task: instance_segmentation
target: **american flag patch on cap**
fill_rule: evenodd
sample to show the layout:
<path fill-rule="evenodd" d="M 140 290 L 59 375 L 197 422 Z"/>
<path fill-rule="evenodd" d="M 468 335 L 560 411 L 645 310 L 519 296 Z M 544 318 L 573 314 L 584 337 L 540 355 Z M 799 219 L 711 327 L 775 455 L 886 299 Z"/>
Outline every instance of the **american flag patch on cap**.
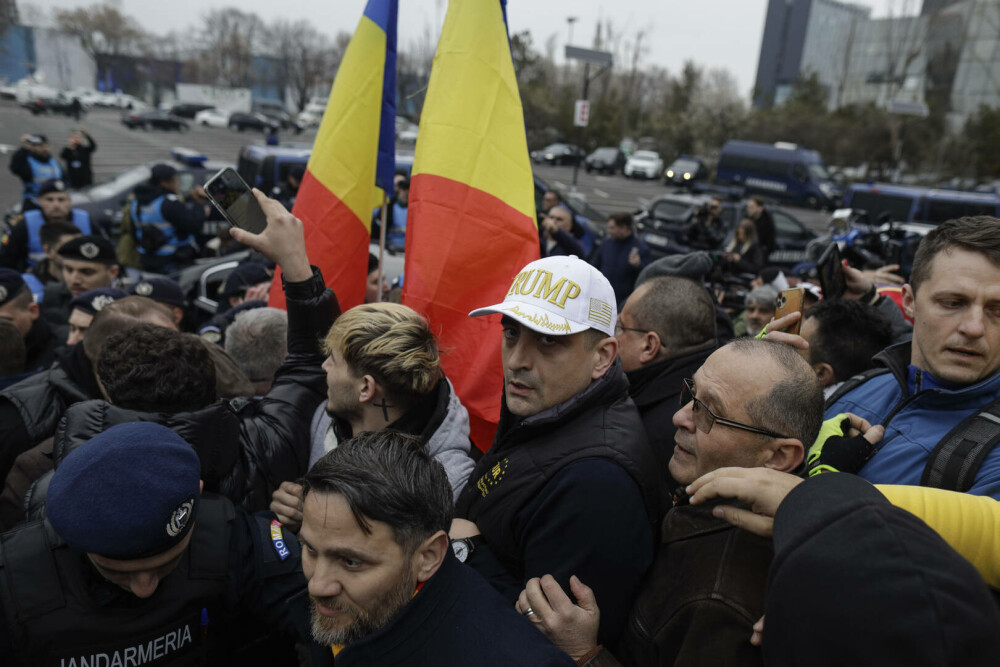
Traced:
<path fill-rule="evenodd" d="M 613 308 L 605 301 L 600 299 L 590 298 L 589 317 L 590 320 L 606 327 L 611 327 L 614 312 Z"/>

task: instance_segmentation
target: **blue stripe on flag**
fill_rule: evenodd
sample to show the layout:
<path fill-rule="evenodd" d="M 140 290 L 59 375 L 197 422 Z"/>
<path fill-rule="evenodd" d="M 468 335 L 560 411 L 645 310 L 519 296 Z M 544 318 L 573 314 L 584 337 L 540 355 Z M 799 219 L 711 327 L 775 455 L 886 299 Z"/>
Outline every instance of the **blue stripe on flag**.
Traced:
<path fill-rule="evenodd" d="M 398 0 L 369 0 L 364 14 L 386 33 L 386 52 L 383 79 L 383 91 L 375 184 L 391 196 L 395 169 L 396 78 Z"/>

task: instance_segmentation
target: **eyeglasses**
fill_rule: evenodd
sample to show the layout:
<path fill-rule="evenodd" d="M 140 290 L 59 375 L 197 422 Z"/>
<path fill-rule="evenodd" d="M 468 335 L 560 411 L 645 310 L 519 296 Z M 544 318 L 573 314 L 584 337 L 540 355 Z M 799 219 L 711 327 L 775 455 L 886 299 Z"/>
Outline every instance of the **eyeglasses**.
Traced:
<path fill-rule="evenodd" d="M 620 319 L 616 321 L 615 330 L 615 336 L 620 336 L 625 331 L 633 331 L 641 333 L 647 333 L 650 331 L 637 328 L 627 327 L 623 325 Z"/>
<path fill-rule="evenodd" d="M 689 378 L 684 380 L 680 396 L 680 404 L 682 408 L 689 402 L 693 402 L 692 411 L 696 428 L 706 434 L 710 432 L 715 423 L 725 426 L 780 439 L 788 437 L 775 432 L 721 417 L 712 412 L 705 404 L 694 396 L 694 380 Z"/>

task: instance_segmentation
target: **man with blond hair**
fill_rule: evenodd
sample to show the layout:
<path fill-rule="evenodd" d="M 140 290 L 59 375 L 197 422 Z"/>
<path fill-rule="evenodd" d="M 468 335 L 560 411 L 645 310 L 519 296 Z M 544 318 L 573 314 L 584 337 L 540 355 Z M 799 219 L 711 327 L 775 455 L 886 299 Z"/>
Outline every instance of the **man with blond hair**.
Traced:
<path fill-rule="evenodd" d="M 425 443 L 428 453 L 443 465 L 455 497 L 462 491 L 475 464 L 469 456 L 470 446 L 468 413 L 441 370 L 439 348 L 426 320 L 409 307 L 393 303 L 362 304 L 344 313 L 329 331 L 325 343 L 328 356 L 323 365 L 327 375 L 328 401 L 317 409 L 313 420 L 310 465 L 342 442 L 361 433 L 390 429 L 417 436 Z M 274 493 L 271 508 L 285 524 L 296 528 L 301 522 L 302 490 L 300 485 L 286 482 Z"/>

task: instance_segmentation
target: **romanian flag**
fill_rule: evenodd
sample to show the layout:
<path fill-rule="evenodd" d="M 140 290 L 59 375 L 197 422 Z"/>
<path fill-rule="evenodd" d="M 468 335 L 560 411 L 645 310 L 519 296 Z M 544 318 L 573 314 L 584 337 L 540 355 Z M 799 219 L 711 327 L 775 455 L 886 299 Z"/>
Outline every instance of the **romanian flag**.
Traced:
<path fill-rule="evenodd" d="M 426 316 L 439 339 L 444 369 L 471 416 L 473 440 L 480 449 L 489 449 L 499 417 L 502 382 L 499 316 L 471 318 L 467 314 L 476 307 L 501 302 L 519 268 L 539 257 L 539 240 L 535 216 L 534 185 L 527 147 L 523 113 L 509 47 L 504 0 L 451 0 L 434 60 L 421 119 L 411 182 L 406 241 L 403 302 Z"/>
<path fill-rule="evenodd" d="M 343 310 L 364 302 L 371 226 L 372 207 L 381 203 L 381 191 L 392 192 L 395 164 L 396 58 L 398 0 L 369 0 L 359 24 L 343 56 L 296 200 L 292 213 L 303 221 L 307 251 L 312 264 L 320 267 L 326 282 L 336 293 Z M 269 302 L 271 306 L 285 307 L 279 272 L 272 284 Z"/>

